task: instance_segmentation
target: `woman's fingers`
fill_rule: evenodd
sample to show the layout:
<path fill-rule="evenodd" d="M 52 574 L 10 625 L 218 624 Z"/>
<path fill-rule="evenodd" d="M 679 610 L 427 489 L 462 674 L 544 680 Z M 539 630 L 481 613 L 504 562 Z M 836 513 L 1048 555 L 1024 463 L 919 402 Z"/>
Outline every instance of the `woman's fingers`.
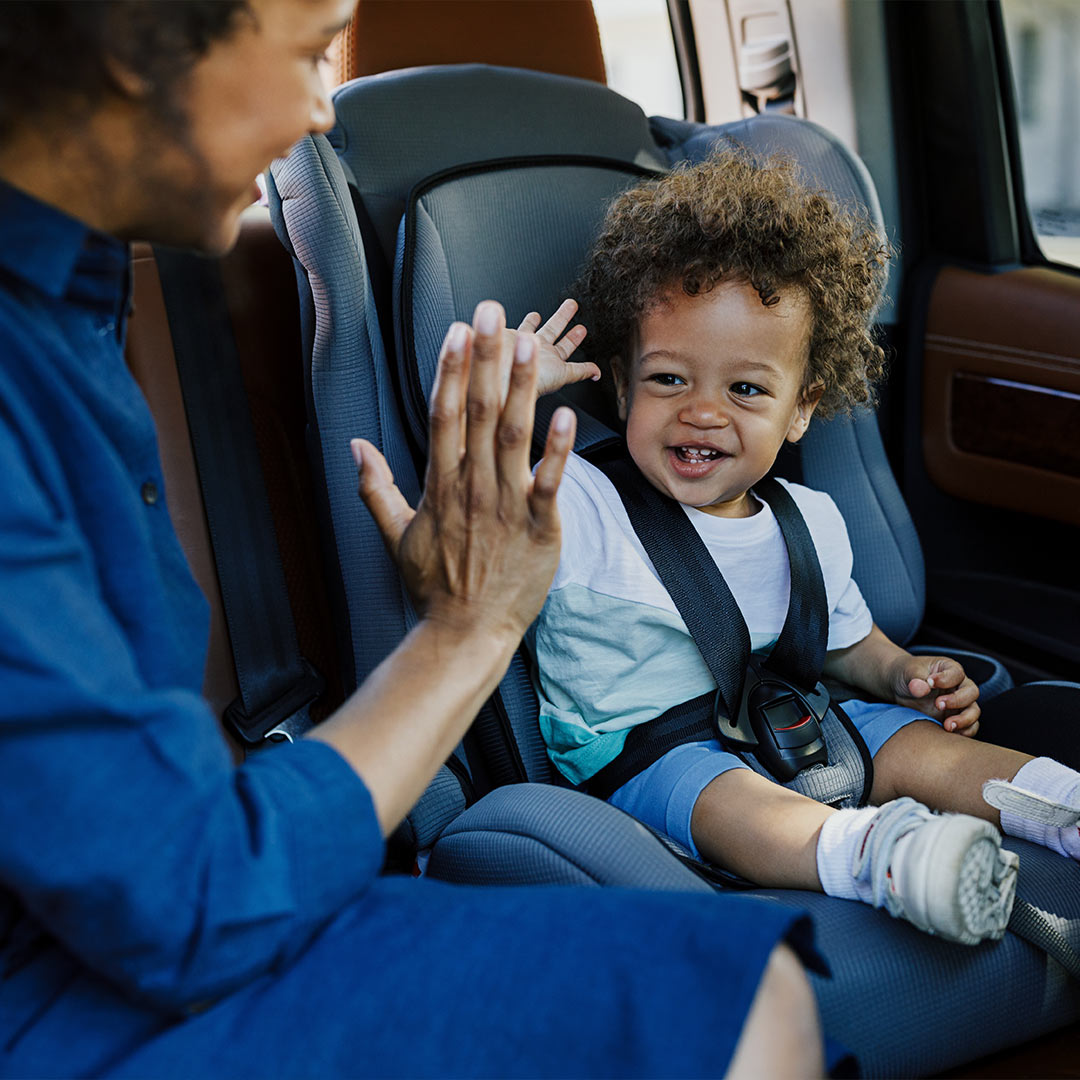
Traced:
<path fill-rule="evenodd" d="M 493 301 L 484 301 L 477 306 L 474 318 L 474 335 L 466 408 L 466 440 L 468 467 L 470 512 L 478 509 L 485 492 L 493 490 L 495 479 L 494 438 L 501 410 L 505 345 L 505 315 L 501 305 Z"/>
<path fill-rule="evenodd" d="M 519 334 L 515 342 L 509 388 L 499 421 L 497 433 L 497 467 L 499 482 L 504 494 L 512 498 L 522 498 L 528 484 L 530 447 L 535 413 L 537 371 L 536 362 L 536 340 L 533 334 Z"/>
<path fill-rule="evenodd" d="M 471 360 L 471 331 L 465 323 L 456 322 L 449 328 L 441 351 L 430 403 L 429 417 L 430 439 L 428 477 L 449 475 L 458 468 L 463 448 L 465 407 Z"/>
<path fill-rule="evenodd" d="M 558 535 L 560 527 L 556 496 L 566 461 L 573 446 L 576 429 L 576 416 L 570 407 L 562 406 L 554 414 L 547 434 L 544 455 L 534 474 L 530 505 L 536 527 L 542 535 Z"/>
<path fill-rule="evenodd" d="M 352 440 L 350 445 L 359 475 L 359 493 L 372 515 L 389 549 L 395 551 L 403 533 L 416 514 L 396 486 L 389 466 L 382 454 L 369 441 L 357 438 Z"/>

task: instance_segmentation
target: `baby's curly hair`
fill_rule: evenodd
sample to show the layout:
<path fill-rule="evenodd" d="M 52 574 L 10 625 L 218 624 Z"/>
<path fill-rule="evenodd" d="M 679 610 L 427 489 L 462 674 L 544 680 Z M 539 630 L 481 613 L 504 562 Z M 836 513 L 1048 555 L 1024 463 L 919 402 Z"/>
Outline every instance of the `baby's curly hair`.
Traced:
<path fill-rule="evenodd" d="M 767 307 L 778 303 L 782 290 L 797 289 L 808 299 L 812 325 L 804 389 L 820 382 L 825 388 L 817 409 L 825 418 L 874 400 L 874 386 L 884 373 L 885 356 L 873 335 L 873 317 L 884 290 L 890 248 L 865 215 L 840 207 L 830 195 L 803 184 L 794 161 L 780 156 L 757 161 L 744 152 L 725 151 L 628 190 L 612 203 L 577 287 L 588 319 L 590 356 L 598 362 L 612 358 L 626 371 L 640 316 L 677 287 L 690 297 L 706 293 L 723 281 L 749 282 Z"/>

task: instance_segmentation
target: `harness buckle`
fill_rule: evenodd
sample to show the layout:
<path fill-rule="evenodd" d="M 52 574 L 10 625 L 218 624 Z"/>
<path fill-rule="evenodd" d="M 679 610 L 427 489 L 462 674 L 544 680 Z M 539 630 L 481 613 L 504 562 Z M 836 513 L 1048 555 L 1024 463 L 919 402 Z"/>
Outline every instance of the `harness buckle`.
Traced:
<path fill-rule="evenodd" d="M 799 772 L 818 764 L 828 764 L 827 748 L 821 724 L 832 700 L 821 681 L 808 693 L 752 657 L 746 673 L 738 713 L 734 720 L 726 716 L 726 709 L 718 691 L 714 705 L 714 718 L 721 742 L 733 750 L 751 753 L 772 776 L 782 783 L 791 782 Z"/>

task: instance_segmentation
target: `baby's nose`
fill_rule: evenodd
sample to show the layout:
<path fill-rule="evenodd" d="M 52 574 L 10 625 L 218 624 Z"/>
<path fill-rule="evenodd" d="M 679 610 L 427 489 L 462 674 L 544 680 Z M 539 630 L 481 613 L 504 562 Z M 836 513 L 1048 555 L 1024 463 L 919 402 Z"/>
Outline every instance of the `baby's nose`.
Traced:
<path fill-rule="evenodd" d="M 700 396 L 687 402 L 681 412 L 680 418 L 684 422 L 697 427 L 726 427 L 730 421 L 726 412 L 719 403 L 710 397 Z"/>

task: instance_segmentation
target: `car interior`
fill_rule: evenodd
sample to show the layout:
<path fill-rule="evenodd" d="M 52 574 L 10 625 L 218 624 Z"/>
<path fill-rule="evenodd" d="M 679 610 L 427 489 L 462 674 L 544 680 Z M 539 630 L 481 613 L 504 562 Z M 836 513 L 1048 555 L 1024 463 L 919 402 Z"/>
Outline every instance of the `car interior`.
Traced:
<path fill-rule="evenodd" d="M 304 138 L 267 176 L 268 201 L 246 211 L 237 248 L 221 260 L 137 247 L 128 359 L 157 419 L 170 513 L 213 614 L 204 688 L 237 755 L 263 753 L 328 715 L 401 639 L 415 616 L 357 488 L 348 439 L 361 434 L 381 448 L 410 502 L 418 498 L 426 445 L 426 404 L 443 331 L 487 296 L 503 302 L 512 326 L 529 310 L 553 311 L 573 281 L 608 201 L 630 183 L 727 145 L 790 154 L 817 184 L 869 211 L 897 253 L 878 326 L 891 363 L 878 410 L 814 425 L 780 473 L 831 493 L 850 524 L 858 580 L 878 623 L 898 642 L 960 656 L 987 698 L 1016 683 L 1080 683 L 1080 590 L 1071 558 L 1080 532 L 1080 345 L 1080 272 L 1050 250 L 1026 201 L 1021 141 L 1026 74 L 1009 62 L 1037 0 L 670 0 L 659 3 L 681 85 L 682 115 L 650 116 L 608 77 L 614 73 L 591 0 L 360 0 L 329 64 L 338 121 L 330 135 Z M 811 910 L 832 977 L 813 976 L 827 1032 L 851 1048 L 866 1075 L 1077 1075 L 1074 1048 L 1080 1009 L 1080 902 L 1076 866 L 1022 845 L 1021 909 L 1053 915 L 1051 930 L 1016 924 L 1001 942 L 966 949 L 938 941 L 866 907 L 807 893 L 754 889 L 768 901 Z M 523 648 L 466 738 L 388 846 L 387 871 L 486 885 L 560 883 L 700 890 L 742 886 L 616 810 L 559 782 L 540 739 L 528 654 Z M 616 439 L 618 423 L 603 385 L 584 384 L 551 396 L 576 407 L 581 452 Z M 978 1000 L 980 1024 L 956 1025 L 957 1003 Z M 540 438 L 557 399 L 538 405 Z M 635 63 L 648 66 L 655 40 Z"/>

